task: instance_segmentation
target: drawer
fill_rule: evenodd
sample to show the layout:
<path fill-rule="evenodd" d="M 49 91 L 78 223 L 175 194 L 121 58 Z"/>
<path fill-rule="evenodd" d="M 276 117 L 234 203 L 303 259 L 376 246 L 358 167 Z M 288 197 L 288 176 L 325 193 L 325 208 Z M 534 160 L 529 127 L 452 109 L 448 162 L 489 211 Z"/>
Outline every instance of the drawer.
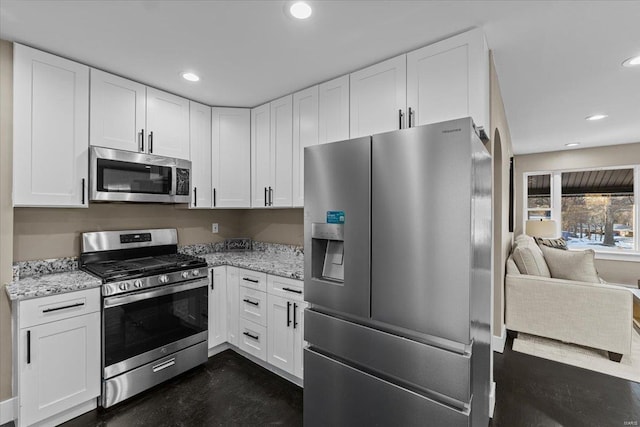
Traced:
<path fill-rule="evenodd" d="M 254 322 L 263 326 L 267 326 L 267 300 L 266 293 L 245 287 L 246 286 L 240 286 L 239 299 L 239 313 L 240 317 Z"/>
<path fill-rule="evenodd" d="M 270 294 L 280 296 L 295 301 L 304 301 L 303 290 L 304 282 L 299 280 L 270 275 L 267 275 L 267 292 Z"/>
<path fill-rule="evenodd" d="M 31 299 L 19 302 L 19 328 L 24 328 L 55 321 L 100 311 L 100 287 L 88 289 L 49 296 Z"/>
<path fill-rule="evenodd" d="M 267 273 L 257 272 L 250 270 L 238 268 L 238 278 L 240 286 L 245 286 L 259 291 L 266 292 L 267 286 Z"/>
<path fill-rule="evenodd" d="M 239 321 L 239 348 L 244 351 L 266 362 L 267 352 L 267 336 L 266 327 L 241 318 Z"/>

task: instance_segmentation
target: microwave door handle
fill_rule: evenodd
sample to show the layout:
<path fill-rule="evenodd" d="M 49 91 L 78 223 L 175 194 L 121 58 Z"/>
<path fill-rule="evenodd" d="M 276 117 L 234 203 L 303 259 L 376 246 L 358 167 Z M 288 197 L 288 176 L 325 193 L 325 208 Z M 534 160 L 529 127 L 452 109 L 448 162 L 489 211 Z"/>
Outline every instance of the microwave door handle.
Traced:
<path fill-rule="evenodd" d="M 174 196 L 176 195 L 177 179 L 177 168 L 174 164 L 174 166 L 171 166 L 171 186 L 170 190 L 169 195 Z"/>

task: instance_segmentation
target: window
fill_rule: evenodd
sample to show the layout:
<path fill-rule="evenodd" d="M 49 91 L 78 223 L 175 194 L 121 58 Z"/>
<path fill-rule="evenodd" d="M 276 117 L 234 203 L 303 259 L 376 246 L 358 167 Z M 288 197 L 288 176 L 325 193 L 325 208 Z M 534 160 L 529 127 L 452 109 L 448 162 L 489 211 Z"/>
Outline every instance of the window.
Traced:
<path fill-rule="evenodd" d="M 574 171 L 558 171 L 546 173 L 532 173 L 526 175 L 527 190 L 526 199 L 527 207 L 525 219 L 553 219 L 561 224 L 562 235 L 566 240 L 569 248 L 580 249 L 591 248 L 597 251 L 631 252 L 639 250 L 635 227 L 637 212 L 634 178 L 640 166 L 611 169 L 586 170 Z"/>

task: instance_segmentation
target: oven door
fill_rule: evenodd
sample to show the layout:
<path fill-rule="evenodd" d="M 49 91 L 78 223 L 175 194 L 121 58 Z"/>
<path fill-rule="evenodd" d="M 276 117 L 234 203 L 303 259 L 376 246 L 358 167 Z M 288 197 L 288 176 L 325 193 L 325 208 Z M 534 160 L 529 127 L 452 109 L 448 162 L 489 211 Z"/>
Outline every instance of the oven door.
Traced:
<path fill-rule="evenodd" d="M 136 367 L 206 340 L 208 336 L 207 324 L 208 308 L 208 283 L 207 278 L 147 291 L 105 298 L 103 304 L 102 341 L 103 378 L 107 379 Z"/>

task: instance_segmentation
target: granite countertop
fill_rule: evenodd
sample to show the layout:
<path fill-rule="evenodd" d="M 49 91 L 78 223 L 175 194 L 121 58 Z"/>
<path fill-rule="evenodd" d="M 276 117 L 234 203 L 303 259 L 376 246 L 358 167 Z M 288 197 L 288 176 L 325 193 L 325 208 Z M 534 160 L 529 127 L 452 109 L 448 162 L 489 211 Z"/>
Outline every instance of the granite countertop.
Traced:
<path fill-rule="evenodd" d="M 10 300 L 14 301 L 19 300 L 23 300 L 57 294 L 98 287 L 102 284 L 101 280 L 91 275 L 79 270 L 75 270 L 60 273 L 46 274 L 31 276 L 18 280 L 12 282 L 5 287 Z"/>
<path fill-rule="evenodd" d="M 102 283 L 100 279 L 77 269 L 77 262 L 73 264 L 67 262 L 66 266 L 70 271 L 59 272 L 53 268 L 58 268 L 59 260 L 43 260 L 39 261 L 26 262 L 22 269 L 33 270 L 31 264 L 47 264 L 39 269 L 40 273 L 16 279 L 5 287 L 10 300 L 17 301 L 86 289 L 101 286 Z M 304 262 L 302 253 L 295 251 L 270 251 L 227 252 L 217 252 L 197 255 L 206 260 L 210 267 L 225 265 L 233 266 L 299 280 L 303 280 Z"/>
<path fill-rule="evenodd" d="M 219 252 L 199 255 L 204 258 L 211 267 L 215 266 L 228 265 L 266 273 L 270 274 L 299 280 L 303 280 L 304 274 L 304 258 L 301 253 L 297 254 L 284 252 L 254 251 L 246 252 Z"/>

